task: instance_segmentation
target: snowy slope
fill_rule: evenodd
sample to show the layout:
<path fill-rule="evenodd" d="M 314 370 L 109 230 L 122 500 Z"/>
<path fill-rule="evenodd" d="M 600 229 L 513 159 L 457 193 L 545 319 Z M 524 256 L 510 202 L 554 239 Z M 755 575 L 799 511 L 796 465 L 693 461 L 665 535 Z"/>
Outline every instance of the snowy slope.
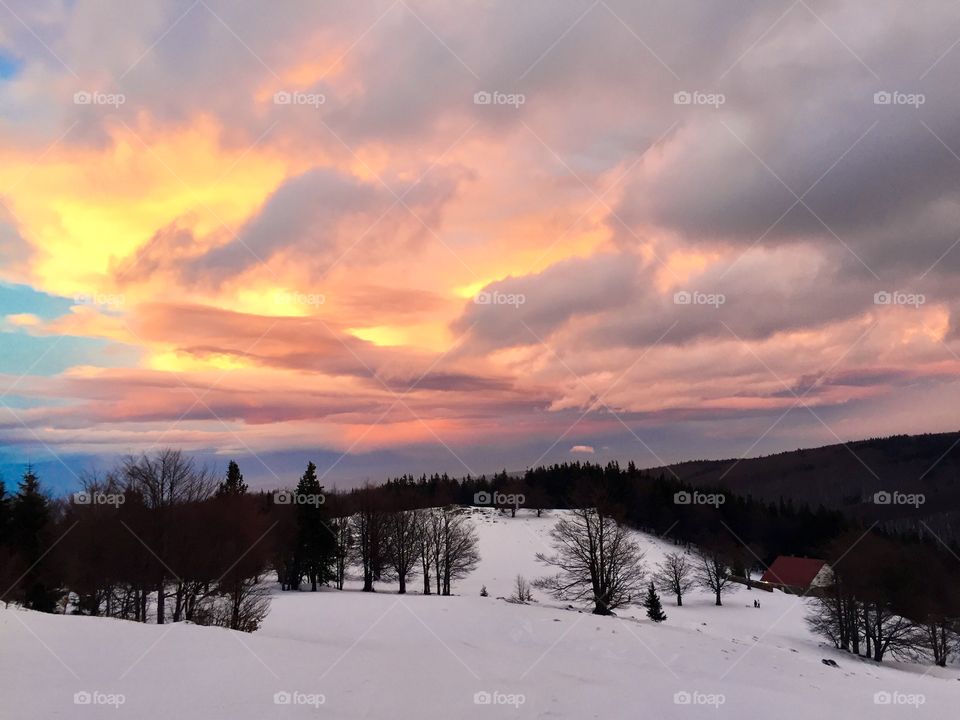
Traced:
<path fill-rule="evenodd" d="M 188 625 L 152 626 L 110 619 L 52 616 L 11 609 L 0 610 L 0 719 L 130 717 L 147 720 L 230 718 L 238 719 L 320 717 L 345 718 L 663 718 L 835 718 L 952 717 L 960 688 L 956 669 L 880 666 L 820 646 L 803 625 L 803 602 L 794 597 L 741 589 L 717 609 L 707 595 L 694 594 L 682 609 L 663 598 L 669 620 L 658 627 L 644 618 L 641 609 L 622 612 L 620 618 L 599 618 L 570 609 L 533 591 L 538 602 L 524 607 L 496 599 L 510 594 L 516 573 L 532 578 L 544 572 L 533 559 L 536 552 L 549 550 L 546 534 L 558 516 L 509 518 L 475 510 L 483 563 L 475 574 L 458 585 L 456 597 L 397 596 L 387 585 L 375 594 L 360 593 L 355 584 L 345 592 L 276 593 L 265 626 L 254 635 Z M 672 546 L 641 535 L 651 565 Z M 875 693 L 890 693 L 900 703 L 923 699 L 923 706 L 875 704 Z M 75 692 L 97 692 L 96 701 L 123 705 L 73 703 Z M 291 704 L 275 704 L 275 693 L 291 693 Z M 489 693 L 497 702 L 476 704 L 476 693 Z M 825 666 L 820 659 L 835 658 L 840 669 Z M 479 597 L 480 585 L 486 585 L 491 597 Z M 761 598 L 761 609 L 751 607 L 754 596 Z"/>

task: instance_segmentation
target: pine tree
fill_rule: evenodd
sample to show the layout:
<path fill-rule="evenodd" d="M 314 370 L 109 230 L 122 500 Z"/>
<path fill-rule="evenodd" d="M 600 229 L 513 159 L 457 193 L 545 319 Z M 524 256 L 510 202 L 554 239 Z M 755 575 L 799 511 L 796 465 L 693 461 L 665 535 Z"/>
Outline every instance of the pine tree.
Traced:
<path fill-rule="evenodd" d="M 647 617 L 657 623 L 661 622 L 667 619 L 660 600 L 652 581 L 649 585 L 647 594 L 643 604 L 647 611 Z"/>
<path fill-rule="evenodd" d="M 228 467 L 227 474 L 224 480 L 218 485 L 216 493 L 218 497 L 229 497 L 238 496 L 246 494 L 248 487 L 243 481 L 243 476 L 236 461 L 230 460 Z"/>
<path fill-rule="evenodd" d="M 295 563 L 300 576 L 306 575 L 310 582 L 312 591 L 316 591 L 318 584 L 327 584 L 335 575 L 334 565 L 336 549 L 335 536 L 328 523 L 323 507 L 324 498 L 323 489 L 318 480 L 315 463 L 309 462 L 306 470 L 299 482 L 295 491 L 296 511 L 298 530 L 297 550 Z"/>
<path fill-rule="evenodd" d="M 10 537 L 12 546 L 23 562 L 30 569 L 23 579 L 23 601 L 26 607 L 45 612 L 53 612 L 57 600 L 45 582 L 43 560 L 49 546 L 47 533 L 50 517 L 49 503 L 40 486 L 40 481 L 29 464 L 21 480 L 17 494 L 13 499 L 10 510 Z"/>
<path fill-rule="evenodd" d="M 10 503 L 10 496 L 7 495 L 5 483 L 0 478 L 0 546 L 5 545 L 8 539 L 9 533 Z"/>

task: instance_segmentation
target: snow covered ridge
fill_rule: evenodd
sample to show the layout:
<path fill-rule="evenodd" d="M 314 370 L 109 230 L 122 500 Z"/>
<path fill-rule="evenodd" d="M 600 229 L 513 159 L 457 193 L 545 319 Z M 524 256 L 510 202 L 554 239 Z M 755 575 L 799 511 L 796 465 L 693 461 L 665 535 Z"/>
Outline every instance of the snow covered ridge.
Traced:
<path fill-rule="evenodd" d="M 360 593 L 361 580 L 349 579 L 343 591 L 273 592 L 271 609 L 260 630 L 251 634 L 181 623 L 160 626 L 112 619 L 42 614 L 10 608 L 0 609 L 0 719 L 130 717 L 139 719 L 384 718 L 684 718 L 944 718 L 954 716 L 958 669 L 862 660 L 824 645 L 805 626 L 808 599 L 738 587 L 716 608 L 712 594 L 693 588 L 678 607 L 664 594 L 665 623 L 652 623 L 638 604 L 625 606 L 613 617 L 598 617 L 533 588 L 530 603 L 508 602 L 519 575 L 531 580 L 547 573 L 534 556 L 553 552 L 549 532 L 566 513 L 552 511 L 539 518 L 521 511 L 515 519 L 480 507 L 468 512 L 478 534 L 480 561 L 475 571 L 455 585 L 453 596 L 421 596 L 415 583 L 406 596 L 396 595 L 396 584 L 378 584 L 375 593 Z M 634 532 L 649 570 L 677 548 L 667 541 Z"/>

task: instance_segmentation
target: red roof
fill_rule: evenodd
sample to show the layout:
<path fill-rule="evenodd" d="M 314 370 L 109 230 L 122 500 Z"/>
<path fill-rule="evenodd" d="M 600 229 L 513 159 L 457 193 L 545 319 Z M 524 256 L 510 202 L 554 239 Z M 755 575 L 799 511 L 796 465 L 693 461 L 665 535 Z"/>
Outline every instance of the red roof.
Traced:
<path fill-rule="evenodd" d="M 785 556 L 779 556 L 763 574 L 761 581 L 770 583 L 795 587 L 809 587 L 818 573 L 825 566 L 825 561 L 817 559 Z"/>

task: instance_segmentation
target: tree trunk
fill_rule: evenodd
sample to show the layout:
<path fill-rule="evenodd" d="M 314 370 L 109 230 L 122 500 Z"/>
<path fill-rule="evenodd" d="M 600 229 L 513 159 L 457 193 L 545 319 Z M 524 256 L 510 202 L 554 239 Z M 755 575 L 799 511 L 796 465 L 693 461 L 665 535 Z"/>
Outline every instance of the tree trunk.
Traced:
<path fill-rule="evenodd" d="M 848 626 L 847 633 L 847 638 L 850 644 L 851 652 L 859 655 L 860 649 L 860 625 L 861 625 L 858 605 L 855 599 L 852 598 L 846 601 L 846 614 Z"/>
<path fill-rule="evenodd" d="M 175 597 L 175 603 L 173 617 L 173 622 L 179 622 L 182 618 L 183 604 L 185 589 L 183 582 L 178 582 Z"/>
<path fill-rule="evenodd" d="M 242 588 L 236 583 L 232 589 L 232 592 L 233 597 L 231 621 L 231 629 L 238 630 L 240 629 L 240 614 L 242 595 Z"/>
<path fill-rule="evenodd" d="M 934 640 L 935 664 L 941 667 L 946 667 L 948 651 L 948 640 L 946 624 L 945 621 L 938 624 L 934 627 Z"/>
<path fill-rule="evenodd" d="M 431 595 L 430 571 L 429 556 L 427 555 L 422 556 L 423 584 L 423 595 Z"/>
<path fill-rule="evenodd" d="M 864 625 L 865 657 L 870 657 L 872 653 L 871 652 L 871 628 L 867 608 L 864 606 Z"/>

